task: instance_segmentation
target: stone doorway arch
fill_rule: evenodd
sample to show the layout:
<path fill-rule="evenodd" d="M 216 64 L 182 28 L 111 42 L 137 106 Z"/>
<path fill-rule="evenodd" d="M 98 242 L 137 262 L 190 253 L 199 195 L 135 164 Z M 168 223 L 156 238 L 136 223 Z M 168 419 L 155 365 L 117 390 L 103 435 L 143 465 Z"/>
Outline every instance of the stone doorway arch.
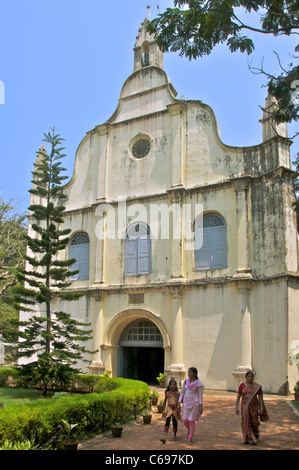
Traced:
<path fill-rule="evenodd" d="M 122 333 L 119 342 L 118 354 L 117 375 L 121 377 L 144 381 L 148 383 L 155 384 L 156 378 L 160 372 L 164 371 L 164 354 L 162 336 L 157 326 L 149 320 L 142 318 L 129 323 Z"/>
<path fill-rule="evenodd" d="M 142 380 L 148 383 L 157 385 L 156 378 L 160 372 L 163 372 L 171 349 L 168 332 L 162 320 L 154 313 L 144 309 L 131 309 L 122 312 L 113 319 L 106 330 L 104 337 L 105 342 L 102 347 L 108 369 L 112 369 L 112 375 L 117 376 Z"/>

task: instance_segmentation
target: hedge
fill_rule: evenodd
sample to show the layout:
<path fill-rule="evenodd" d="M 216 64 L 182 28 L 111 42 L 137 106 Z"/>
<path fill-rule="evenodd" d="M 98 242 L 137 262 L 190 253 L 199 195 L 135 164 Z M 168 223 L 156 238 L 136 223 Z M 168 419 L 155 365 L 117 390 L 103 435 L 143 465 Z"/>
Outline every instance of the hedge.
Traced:
<path fill-rule="evenodd" d="M 10 367 L 5 366 L 1 366 L 3 367 L 0 367 L 0 387 L 9 387 L 12 382 L 16 383 L 16 386 L 18 383 L 18 379 L 19 375 L 18 371 Z"/>
<path fill-rule="evenodd" d="M 116 388 L 111 391 L 97 392 L 81 394 L 67 395 L 59 398 L 41 399 L 31 404 L 14 406 L 0 409 L 0 446 L 6 441 L 15 442 L 27 440 L 42 447 L 56 434 L 62 419 L 72 424 L 77 423 L 76 434 L 81 435 L 96 427 L 103 420 L 103 413 L 106 413 L 105 422 L 109 424 L 127 419 L 134 409 L 134 404 L 138 403 L 138 409 L 142 410 L 148 403 L 150 391 L 149 386 L 143 382 L 129 379 L 115 378 L 104 378 L 98 377 L 97 382 L 101 389 L 103 380 Z"/>

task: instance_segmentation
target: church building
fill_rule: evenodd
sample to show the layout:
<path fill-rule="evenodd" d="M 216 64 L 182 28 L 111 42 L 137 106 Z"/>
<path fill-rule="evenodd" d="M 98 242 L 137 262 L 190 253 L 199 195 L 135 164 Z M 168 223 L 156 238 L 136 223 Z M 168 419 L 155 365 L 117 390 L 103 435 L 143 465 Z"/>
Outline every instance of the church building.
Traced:
<path fill-rule="evenodd" d="M 291 140 L 287 136 L 286 124 L 274 124 L 266 110 L 262 117 L 263 143 L 248 147 L 235 147 L 224 144 L 219 137 L 218 126 L 213 110 L 201 101 L 178 99 L 176 91 L 163 68 L 163 55 L 154 39 L 146 30 L 149 19 L 145 19 L 138 33 L 134 49 L 134 69 L 123 85 L 116 110 L 110 119 L 87 132 L 76 153 L 73 175 L 63 189 L 66 196 L 64 228 L 72 228 L 69 247 L 61 256 L 78 260 L 72 268 L 81 270 L 72 280 L 71 290 L 86 293 L 79 301 L 65 302 L 57 300 L 53 308 L 69 312 L 78 320 L 91 323 L 94 341 L 86 346 L 98 352 L 86 358 L 91 362 L 80 365 L 87 373 L 99 375 L 111 370 L 111 376 L 139 379 L 158 386 L 156 378 L 163 371 L 168 379 L 175 377 L 181 386 L 190 366 L 198 368 L 199 377 L 208 389 L 236 390 L 246 371 L 252 369 L 265 392 L 287 393 L 298 379 L 296 366 L 289 363 L 289 357 L 299 338 L 298 316 L 299 294 L 297 223 L 293 205 L 295 197 L 290 157 Z M 269 96 L 266 101 L 266 109 L 274 104 Z"/>

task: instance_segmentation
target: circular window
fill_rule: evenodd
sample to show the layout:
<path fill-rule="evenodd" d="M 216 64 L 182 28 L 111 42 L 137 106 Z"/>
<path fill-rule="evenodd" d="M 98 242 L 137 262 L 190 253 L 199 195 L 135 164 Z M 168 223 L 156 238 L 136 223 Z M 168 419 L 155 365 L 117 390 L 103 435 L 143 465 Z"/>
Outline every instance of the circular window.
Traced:
<path fill-rule="evenodd" d="M 138 159 L 144 158 L 149 152 L 151 147 L 150 142 L 148 139 L 142 138 L 135 142 L 133 146 L 132 147 L 132 153 L 135 158 Z"/>

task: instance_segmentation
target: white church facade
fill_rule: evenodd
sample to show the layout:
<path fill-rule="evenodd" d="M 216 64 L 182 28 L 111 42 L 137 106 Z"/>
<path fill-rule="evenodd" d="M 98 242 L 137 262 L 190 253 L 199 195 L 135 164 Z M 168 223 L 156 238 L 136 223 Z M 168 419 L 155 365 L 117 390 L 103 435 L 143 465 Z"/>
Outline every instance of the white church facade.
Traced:
<path fill-rule="evenodd" d="M 113 376 L 138 379 L 153 383 L 161 371 L 181 382 L 185 377 L 189 366 L 197 367 L 201 379 L 209 389 L 235 390 L 247 369 L 253 369 L 264 390 L 273 393 L 283 393 L 292 388 L 297 379 L 297 368 L 288 361 L 294 343 L 299 339 L 298 316 L 299 293 L 297 224 L 293 204 L 295 198 L 289 148 L 291 143 L 286 134 L 286 125 L 274 126 L 265 112 L 262 121 L 263 143 L 250 147 L 232 147 L 221 142 L 213 109 L 200 101 L 177 99 L 175 90 L 163 68 L 163 55 L 153 38 L 146 32 L 147 19 L 144 19 L 134 49 L 134 71 L 124 83 L 117 108 L 111 118 L 88 132 L 78 147 L 73 175 L 63 189 L 67 197 L 64 226 L 72 229 L 70 244 L 63 256 L 78 259 L 75 267 L 81 271 L 73 280 L 70 289 L 86 293 L 78 302 L 55 302 L 54 308 L 70 312 L 79 320 L 92 323 L 93 343 L 86 346 L 99 352 L 89 357 L 86 373 L 99 374 L 109 370 Z"/>

